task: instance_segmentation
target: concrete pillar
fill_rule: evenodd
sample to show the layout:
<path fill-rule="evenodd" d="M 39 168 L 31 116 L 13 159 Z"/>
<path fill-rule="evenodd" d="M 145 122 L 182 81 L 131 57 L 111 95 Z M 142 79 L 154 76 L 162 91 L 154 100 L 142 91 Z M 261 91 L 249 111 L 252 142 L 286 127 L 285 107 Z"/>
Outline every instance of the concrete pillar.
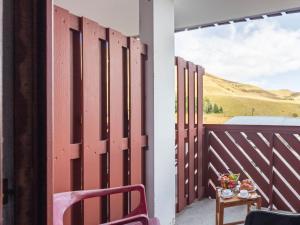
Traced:
<path fill-rule="evenodd" d="M 146 69 L 146 119 L 147 117 L 146 125 L 147 129 L 149 149 L 146 156 L 146 173 L 147 197 L 150 216 L 155 216 L 159 218 L 162 225 L 175 224 L 175 121 L 174 112 L 175 108 L 174 53 L 174 0 L 140 0 L 140 26 L 140 38 L 142 42 L 148 45 L 148 57 Z"/>

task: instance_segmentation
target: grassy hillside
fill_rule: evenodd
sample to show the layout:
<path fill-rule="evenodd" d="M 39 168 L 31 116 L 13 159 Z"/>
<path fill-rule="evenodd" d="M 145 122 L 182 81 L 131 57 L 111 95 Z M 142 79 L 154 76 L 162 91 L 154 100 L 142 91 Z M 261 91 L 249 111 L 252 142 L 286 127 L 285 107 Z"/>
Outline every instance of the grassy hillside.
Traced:
<path fill-rule="evenodd" d="M 212 104 L 216 104 L 223 109 L 223 113 L 206 113 L 203 120 L 207 123 L 223 123 L 233 116 L 249 116 L 253 115 L 258 116 L 258 115 L 269 116 L 287 116 L 296 117 L 300 116 L 300 94 L 298 93 L 287 90 L 274 90 L 270 91 L 251 85 L 234 82 L 226 80 L 208 74 L 204 76 L 204 98 L 209 100 Z"/>

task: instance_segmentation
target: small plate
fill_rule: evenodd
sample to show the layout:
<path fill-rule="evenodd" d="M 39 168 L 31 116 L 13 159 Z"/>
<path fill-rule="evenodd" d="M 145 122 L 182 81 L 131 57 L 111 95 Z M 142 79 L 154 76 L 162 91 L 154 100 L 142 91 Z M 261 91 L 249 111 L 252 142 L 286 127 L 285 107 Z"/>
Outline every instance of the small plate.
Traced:
<path fill-rule="evenodd" d="M 257 189 L 255 185 L 254 188 L 251 190 L 246 190 L 250 193 L 252 193 L 256 191 Z M 239 190 L 241 190 L 240 188 Z"/>
<path fill-rule="evenodd" d="M 237 196 L 242 199 L 248 199 L 250 196 L 249 192 L 248 194 L 246 197 L 242 197 L 240 194 L 239 192 Z"/>
<path fill-rule="evenodd" d="M 221 192 L 221 197 L 224 199 L 228 199 L 233 197 L 234 195 L 234 193 L 233 193 L 230 195 L 223 195 Z"/>

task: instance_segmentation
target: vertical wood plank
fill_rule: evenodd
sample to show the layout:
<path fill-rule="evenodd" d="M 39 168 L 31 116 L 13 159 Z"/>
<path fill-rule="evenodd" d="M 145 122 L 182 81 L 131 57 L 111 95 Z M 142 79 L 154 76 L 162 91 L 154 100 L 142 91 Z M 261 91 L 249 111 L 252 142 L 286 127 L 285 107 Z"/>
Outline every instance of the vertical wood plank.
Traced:
<path fill-rule="evenodd" d="M 54 108 L 58 110 L 54 110 L 54 160 L 55 164 L 54 171 L 54 176 L 57 178 L 54 185 L 55 189 L 55 192 L 70 191 L 70 161 L 68 145 L 70 144 L 70 122 L 69 118 L 70 114 L 70 61 L 71 63 L 70 54 L 70 37 L 68 21 L 69 14 L 66 10 L 56 7 L 55 10 L 55 29 L 54 44 L 55 51 L 54 82 L 55 89 L 54 94 Z"/>
<path fill-rule="evenodd" d="M 184 148 L 185 142 L 185 103 L 185 68 L 186 62 L 182 58 L 176 57 L 177 71 L 177 115 L 177 171 L 177 189 L 178 197 L 177 212 L 181 211 L 186 205 L 185 188 L 185 146 Z"/>
<path fill-rule="evenodd" d="M 139 41 L 134 38 L 128 38 L 130 53 L 129 59 L 130 69 L 130 127 L 129 142 L 130 158 L 130 184 L 142 184 L 142 147 L 141 143 L 142 127 L 141 125 L 142 121 L 142 107 L 141 103 L 142 99 L 142 94 L 141 65 L 141 45 Z M 137 207 L 139 203 L 139 194 L 135 192 L 131 194 L 131 210 Z"/>
<path fill-rule="evenodd" d="M 197 119 L 198 119 L 197 124 L 197 130 L 198 150 L 197 148 L 198 156 L 198 163 L 197 167 L 198 173 L 198 190 L 197 188 L 198 193 L 197 194 L 198 198 L 202 198 L 204 193 L 203 180 L 203 150 L 204 152 L 203 143 L 204 136 L 203 127 L 203 80 L 204 70 L 201 66 L 197 66 L 197 78 L 198 76 L 197 83 L 198 81 L 197 86 L 198 91 L 196 92 L 198 93 L 197 100 L 197 106 L 198 110 L 197 111 L 198 114 Z"/>
<path fill-rule="evenodd" d="M 120 33 L 111 29 L 107 29 L 107 32 L 109 44 L 109 132 L 109 183 L 110 187 L 117 187 L 123 185 L 123 154 L 122 149 L 123 127 L 123 93 L 123 66 L 122 68 L 123 60 L 122 39 L 123 37 Z M 117 194 L 110 197 L 110 219 L 115 220 L 121 218 L 123 215 L 123 197 L 121 194 Z"/>
<path fill-rule="evenodd" d="M 54 175 L 54 192 L 62 192 L 71 190 L 70 163 L 70 148 L 69 150 L 70 142 L 70 74 L 70 65 L 71 61 L 70 54 L 70 41 L 69 18 L 69 12 L 56 6 L 54 12 L 55 13 L 54 24 L 55 29 L 54 36 L 54 50 L 54 94 L 53 111 L 54 117 L 53 121 L 54 125 L 53 132 L 53 146 L 54 168 L 53 177 Z M 70 214 L 66 214 L 65 224 L 70 224 Z"/>
<path fill-rule="evenodd" d="M 195 198 L 195 167 L 195 162 L 194 164 L 195 158 L 195 128 L 194 130 L 195 122 L 195 106 L 194 102 L 195 94 L 195 66 L 192 62 L 188 62 L 188 100 L 189 102 L 188 107 L 189 119 L 188 123 L 189 123 L 188 127 L 189 131 L 188 133 L 189 153 L 189 196 L 188 200 L 191 204 Z"/>
<path fill-rule="evenodd" d="M 100 64 L 100 48 L 101 48 L 99 36 L 99 28 L 98 24 L 86 18 L 82 18 L 83 48 L 83 153 L 82 157 L 83 165 L 83 189 L 97 189 L 101 187 L 101 171 L 99 151 L 100 131 L 100 77 L 101 73 Z M 83 212 L 84 220 L 84 225 L 100 224 L 100 203 L 99 199 L 95 198 L 93 199 L 84 200 L 84 208 Z"/>

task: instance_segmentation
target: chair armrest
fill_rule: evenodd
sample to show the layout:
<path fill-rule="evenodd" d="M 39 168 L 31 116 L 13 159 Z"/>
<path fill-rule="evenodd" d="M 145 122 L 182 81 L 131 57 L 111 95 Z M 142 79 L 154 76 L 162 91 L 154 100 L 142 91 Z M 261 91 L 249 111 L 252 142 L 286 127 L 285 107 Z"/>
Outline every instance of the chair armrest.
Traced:
<path fill-rule="evenodd" d="M 59 218 L 59 221 L 62 221 L 63 215 L 66 210 L 71 206 L 77 202 L 87 199 L 95 197 L 100 197 L 114 194 L 130 192 L 134 191 L 138 191 L 140 194 L 140 204 L 126 217 L 131 217 L 136 215 L 141 214 L 147 215 L 148 214 L 146 202 L 145 190 L 143 185 L 130 185 L 128 186 L 111 188 L 107 189 L 87 190 L 60 193 L 54 194 L 53 199 L 53 214 L 55 218 Z"/>

